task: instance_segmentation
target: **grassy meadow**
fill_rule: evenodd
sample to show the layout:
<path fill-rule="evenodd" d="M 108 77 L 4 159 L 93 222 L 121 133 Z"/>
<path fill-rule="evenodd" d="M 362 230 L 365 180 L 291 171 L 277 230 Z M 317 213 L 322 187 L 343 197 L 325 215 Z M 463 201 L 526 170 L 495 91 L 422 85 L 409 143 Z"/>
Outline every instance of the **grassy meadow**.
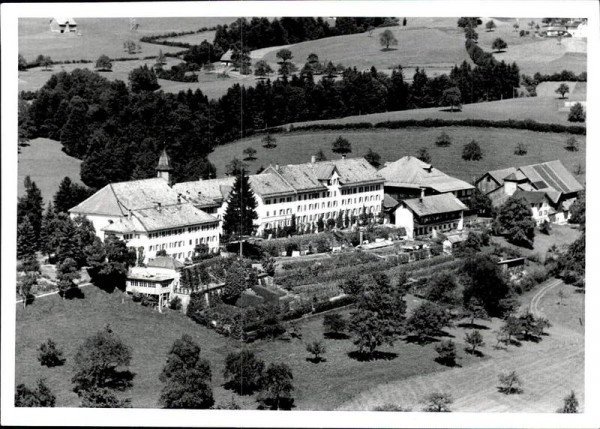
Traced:
<path fill-rule="evenodd" d="M 105 54 L 112 58 L 129 56 L 123 49 L 123 43 L 128 40 L 138 42 L 141 37 L 145 36 L 170 32 L 190 31 L 219 24 L 228 24 L 235 18 L 217 17 L 189 17 L 135 18 L 140 27 L 134 33 L 129 30 L 130 23 L 129 18 L 82 18 L 74 17 L 78 25 L 78 30 L 82 35 L 52 33 L 49 26 L 50 18 L 23 18 L 19 20 L 19 51 L 27 60 L 32 61 L 40 54 L 49 56 L 56 61 L 88 59 L 95 61 L 101 54 Z M 141 56 L 155 55 L 159 49 L 157 45 L 142 43 L 142 52 L 130 56 Z M 180 52 L 181 48 L 162 46 L 163 52 Z"/>
<path fill-rule="evenodd" d="M 237 341 L 223 337 L 195 323 L 180 313 L 168 311 L 161 314 L 126 299 L 122 301 L 120 292 L 108 294 L 92 286 L 84 289 L 85 298 L 65 301 L 56 295 L 39 299 L 26 309 L 17 307 L 16 353 L 16 383 L 33 384 L 38 377 L 46 377 L 48 385 L 57 395 L 57 407 L 76 407 L 80 403 L 77 395 L 72 392 L 73 356 L 85 338 L 110 323 L 113 329 L 134 351 L 130 369 L 135 375 L 130 393 L 133 407 L 155 407 L 162 387 L 158 377 L 172 343 L 184 333 L 192 336 L 202 347 L 202 355 L 211 361 L 214 395 L 217 403 L 229 402 L 233 396 L 243 408 L 252 409 L 257 407 L 254 396 L 240 396 L 222 387 L 224 380 L 222 375 L 224 358 L 230 352 L 238 349 L 242 345 Z M 357 361 L 347 355 L 355 349 L 350 339 L 326 339 L 326 361 L 316 364 L 306 359 L 311 356 L 305 350 L 306 342 L 323 337 L 322 315 L 299 322 L 303 339 L 260 341 L 246 346 L 267 362 L 285 362 L 291 367 L 294 377 L 294 394 L 296 410 L 329 410 L 334 409 L 363 391 L 392 381 L 427 373 L 444 371 L 448 369 L 435 362 L 434 344 L 421 345 L 399 341 L 392 347 L 380 347 L 387 358 L 368 362 Z M 54 368 L 42 367 L 37 360 L 37 346 L 50 337 L 64 350 L 66 365 Z M 481 360 L 464 353 L 461 348 L 459 355 L 464 366 Z M 409 309 L 415 306 L 419 300 L 410 298 Z M 462 332 L 455 341 L 462 342 Z"/>
<path fill-rule="evenodd" d="M 369 147 L 380 154 L 382 163 L 394 161 L 405 155 L 416 155 L 419 148 L 424 147 L 430 152 L 433 165 L 448 174 L 470 182 L 490 170 L 560 159 L 568 170 L 574 171 L 580 163 L 585 168 L 585 136 L 576 136 L 580 144 L 579 152 L 570 152 L 564 149 L 568 134 L 542 133 L 523 130 L 461 127 L 442 127 L 438 128 L 412 128 L 396 130 L 382 130 L 293 133 L 276 135 L 277 147 L 273 149 L 262 148 L 261 136 L 252 137 L 230 144 L 217 147 L 209 156 L 210 161 L 217 167 L 217 176 L 223 176 L 226 170 L 225 166 L 233 157 L 243 158 L 243 150 L 248 147 L 257 149 L 256 160 L 246 161 L 249 171 L 255 172 L 259 167 L 278 164 L 283 165 L 310 161 L 311 155 L 322 149 L 328 159 L 340 158 L 331 152 L 331 143 L 340 135 L 349 140 L 352 145 L 351 157 L 364 156 Z M 466 161 L 461 158 L 463 145 L 472 139 L 478 140 L 483 152 L 483 159 L 479 161 Z M 444 131 L 454 140 L 450 147 L 442 148 L 435 146 L 435 139 Z M 514 155 L 514 149 L 518 142 L 526 143 L 529 152 L 523 156 Z M 581 182 L 586 182 L 583 174 L 576 178 Z"/>
<path fill-rule="evenodd" d="M 45 204 L 52 199 L 54 195 L 57 191 L 60 183 L 66 175 L 70 177 L 72 181 L 81 184 L 80 175 L 80 167 L 81 161 L 67 155 L 63 152 L 60 142 L 45 138 L 38 138 L 30 141 L 28 146 L 22 148 L 18 158 L 17 191 L 19 197 L 25 193 L 23 182 L 25 178 L 28 174 L 41 190 Z"/>

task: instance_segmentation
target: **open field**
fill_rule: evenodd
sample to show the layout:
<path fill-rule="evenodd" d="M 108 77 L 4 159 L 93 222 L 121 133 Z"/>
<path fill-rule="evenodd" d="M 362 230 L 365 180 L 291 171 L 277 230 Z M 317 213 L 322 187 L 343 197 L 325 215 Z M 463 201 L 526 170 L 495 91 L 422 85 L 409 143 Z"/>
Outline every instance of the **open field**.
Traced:
<path fill-rule="evenodd" d="M 377 113 L 357 116 L 351 116 L 335 119 L 311 121 L 292 124 L 296 126 L 312 124 L 371 122 L 375 123 L 380 122 L 411 119 L 420 120 L 431 118 L 436 119 L 456 120 L 469 119 L 502 120 L 514 119 L 519 120 L 530 119 L 543 123 L 554 123 L 566 125 L 575 125 L 568 121 L 568 110 L 563 109 L 565 100 L 559 99 L 556 93 L 555 96 L 541 97 L 527 97 L 477 103 L 463 105 L 461 111 L 450 112 L 447 108 L 436 107 Z"/>
<path fill-rule="evenodd" d="M 136 32 L 130 32 L 129 27 L 130 23 L 128 18 L 82 18 L 74 17 L 78 25 L 78 29 L 81 35 L 52 33 L 49 26 L 50 18 L 24 18 L 19 20 L 19 51 L 28 61 L 32 61 L 40 54 L 49 56 L 54 60 L 77 60 L 81 59 L 96 60 L 101 54 L 105 54 L 112 58 L 129 56 L 123 49 L 123 43 L 128 40 L 138 42 L 141 37 L 149 35 L 171 32 L 190 31 L 219 24 L 229 24 L 234 18 L 217 17 L 179 18 L 170 17 L 160 18 L 136 18 L 139 27 Z M 142 53 L 135 56 L 155 55 L 160 48 L 165 52 L 175 52 L 182 49 L 142 43 Z"/>
<path fill-rule="evenodd" d="M 575 390 L 582 411 L 584 407 L 584 339 L 582 326 L 573 328 L 571 321 L 581 316 L 584 298 L 582 294 L 571 293 L 560 308 L 556 304 L 556 294 L 560 286 L 551 289 L 542 297 L 540 308 L 553 325 L 540 343 L 523 342 L 520 347 L 511 346 L 506 350 L 492 348 L 496 343 L 494 332 L 501 324 L 495 318 L 492 323 L 483 323 L 491 329 L 481 330 L 485 343 L 482 350 L 490 359 L 447 371 L 408 378 L 396 382 L 391 381 L 364 392 L 342 406 L 339 410 L 368 410 L 378 405 L 392 403 L 418 410 L 423 406 L 418 402 L 427 394 L 433 391 L 449 392 L 455 400 L 450 409 L 459 412 L 553 412 L 562 405 L 562 400 L 571 390 Z M 516 370 L 523 383 L 524 392 L 519 395 L 505 395 L 497 391 L 499 372 Z"/>
<path fill-rule="evenodd" d="M 233 395 L 242 408 L 256 408 L 254 397 L 241 397 L 223 388 L 223 361 L 226 355 L 240 346 L 239 342 L 219 335 L 194 323 L 181 314 L 174 312 L 158 313 L 126 299 L 122 303 L 120 291 L 109 295 L 92 286 L 84 289 L 85 299 L 64 301 L 55 295 L 39 299 L 26 309 L 17 308 L 16 383 L 33 384 L 39 376 L 46 377 L 49 385 L 57 395 L 57 406 L 77 406 L 79 402 L 76 394 L 71 391 L 72 359 L 78 346 L 90 335 L 109 323 L 127 345 L 133 347 L 133 357 L 130 369 L 136 374 L 131 394 L 133 407 L 155 407 L 161 387 L 158 377 L 173 341 L 185 333 L 189 334 L 201 345 L 203 356 L 210 360 L 213 374 L 213 387 L 216 402 L 228 402 Z M 267 362 L 286 362 L 291 366 L 294 376 L 294 396 L 297 409 L 323 410 L 335 408 L 364 390 L 389 381 L 447 369 L 433 360 L 436 355 L 431 344 L 423 346 L 399 341 L 392 347 L 382 347 L 380 351 L 390 353 L 390 360 L 384 359 L 368 362 L 361 362 L 348 357 L 347 353 L 355 349 L 350 340 L 325 340 L 327 361 L 315 364 L 306 360 L 309 356 L 305 349 L 305 342 L 322 337 L 322 315 L 300 322 L 303 335 L 302 340 L 294 339 L 289 342 L 279 341 L 260 341 L 247 346 Z M 36 348 L 49 337 L 63 347 L 67 361 L 64 366 L 49 369 L 38 364 Z M 461 362 L 466 365 L 480 360 L 460 351 Z M 409 298 L 409 309 L 419 301 Z M 80 329 L 83 322 L 87 329 Z"/>
<path fill-rule="evenodd" d="M 160 41 L 165 41 L 183 43 L 188 43 L 192 45 L 199 45 L 205 40 L 211 43 L 213 42 L 216 32 L 217 31 L 204 31 L 204 32 L 185 35 L 160 39 Z"/>
<path fill-rule="evenodd" d="M 209 156 L 210 161 L 216 166 L 218 176 L 223 176 L 226 170 L 225 165 L 235 157 L 243 159 L 243 150 L 250 146 L 257 150 L 257 160 L 247 161 L 249 171 L 254 172 L 261 166 L 309 162 L 311 155 L 322 149 L 328 159 L 334 159 L 340 156 L 331 152 L 331 143 L 340 135 L 348 139 L 352 145 L 351 157 L 364 156 L 369 147 L 380 154 L 382 163 L 396 160 L 405 155 L 415 155 L 421 146 L 427 148 L 432 158 L 433 165 L 448 174 L 470 182 L 475 178 L 490 170 L 560 159 L 568 170 L 573 171 L 578 164 L 585 166 L 585 136 L 576 136 L 580 143 L 580 151 L 571 153 L 563 148 L 569 134 L 541 133 L 523 130 L 461 127 L 443 127 L 439 128 L 412 128 L 396 130 L 384 130 L 293 133 L 276 135 L 277 147 L 273 149 L 262 148 L 261 136 L 249 138 L 230 144 L 217 147 Z M 482 161 L 464 161 L 461 156 L 463 146 L 472 139 L 477 139 L 484 154 Z M 454 140 L 452 146 L 445 148 L 435 147 L 435 140 L 443 130 Z M 528 154 L 523 156 L 513 155 L 514 148 L 519 141 L 528 145 Z M 586 178 L 582 175 L 576 178 L 584 184 Z"/>
<path fill-rule="evenodd" d="M 66 175 L 70 177 L 72 181 L 81 184 L 80 175 L 80 167 L 81 161 L 65 154 L 59 141 L 43 138 L 37 138 L 29 142 L 29 146 L 22 148 L 18 158 L 17 192 L 19 196 L 23 195 L 25 191 L 23 183 L 25 176 L 30 175 L 32 180 L 36 182 L 41 191 L 45 204 L 52 199 L 54 195 L 57 191 L 60 183 Z"/>

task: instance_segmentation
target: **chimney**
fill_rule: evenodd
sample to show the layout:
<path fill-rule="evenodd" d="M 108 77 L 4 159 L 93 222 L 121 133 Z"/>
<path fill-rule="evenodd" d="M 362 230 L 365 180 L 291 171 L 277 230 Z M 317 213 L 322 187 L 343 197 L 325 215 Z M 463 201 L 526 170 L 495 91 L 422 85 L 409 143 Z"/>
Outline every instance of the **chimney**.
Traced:
<path fill-rule="evenodd" d="M 180 204 L 181 204 L 181 193 L 178 193 L 177 196 L 177 203 Z"/>
<path fill-rule="evenodd" d="M 421 191 L 419 201 L 422 202 L 423 202 L 423 200 L 425 192 L 425 188 L 423 187 L 421 187 L 420 190 Z"/>
<path fill-rule="evenodd" d="M 342 159 L 346 159 L 346 155 L 344 154 L 342 154 Z"/>
<path fill-rule="evenodd" d="M 317 156 L 313 155 L 311 157 L 311 163 L 313 163 L 313 165 L 316 161 L 316 157 Z"/>
<path fill-rule="evenodd" d="M 158 211 L 160 212 L 162 208 L 162 206 L 161 202 L 157 202 L 156 205 L 157 212 Z"/>
<path fill-rule="evenodd" d="M 275 165 L 275 169 L 278 173 L 280 171 L 280 167 L 279 164 L 277 164 Z"/>

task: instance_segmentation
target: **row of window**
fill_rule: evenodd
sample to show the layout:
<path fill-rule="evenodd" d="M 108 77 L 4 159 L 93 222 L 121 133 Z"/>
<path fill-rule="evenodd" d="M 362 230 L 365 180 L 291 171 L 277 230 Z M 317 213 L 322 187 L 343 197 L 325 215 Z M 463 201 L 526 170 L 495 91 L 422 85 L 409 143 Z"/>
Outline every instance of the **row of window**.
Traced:
<path fill-rule="evenodd" d="M 447 223 L 439 225 L 427 227 L 420 227 L 416 229 L 415 235 L 419 236 L 420 235 L 424 235 L 430 233 L 434 230 L 439 231 L 448 231 L 452 229 L 456 229 L 458 226 L 458 222 L 453 222 L 455 223 Z"/>
<path fill-rule="evenodd" d="M 322 215 L 324 221 L 330 219 L 336 219 L 339 212 L 332 211 L 320 214 L 299 216 L 296 220 L 297 224 L 302 224 L 307 223 L 317 222 Z M 291 218 L 287 218 L 282 220 L 271 223 L 267 223 L 266 226 L 267 229 L 276 227 L 277 226 L 282 227 L 291 225 Z M 378 213 L 380 210 L 380 206 L 370 206 L 365 208 L 365 213 Z M 356 208 L 348 211 L 348 216 L 358 216 L 361 212 L 362 208 L 361 210 Z M 341 212 L 345 217 L 345 210 Z"/>
<path fill-rule="evenodd" d="M 165 243 L 154 245 L 149 245 L 149 251 L 156 251 L 164 249 L 170 249 L 177 248 L 185 246 L 185 241 L 181 240 L 176 242 Z M 215 236 L 203 237 L 195 240 L 195 244 L 204 243 L 212 243 L 218 241 L 218 235 L 213 235 Z M 189 240 L 189 245 L 192 245 L 193 240 Z"/>
<path fill-rule="evenodd" d="M 329 201 L 326 203 L 322 202 L 319 208 L 319 203 L 304 205 L 297 205 L 297 212 L 307 211 L 307 206 L 309 211 L 328 208 L 334 208 L 338 207 L 338 201 Z M 360 204 L 364 202 L 371 202 L 380 200 L 380 195 L 373 195 L 369 196 L 356 198 L 352 202 L 352 198 L 345 199 L 341 201 L 341 205 Z M 279 215 L 282 216 L 288 214 L 292 214 L 291 207 L 286 209 L 279 209 Z M 277 210 L 272 212 L 273 217 L 278 215 Z M 266 211 L 266 217 L 270 217 L 271 213 L 270 211 Z"/>
<path fill-rule="evenodd" d="M 168 230 L 163 231 L 149 234 L 149 238 L 154 239 L 154 238 L 165 237 L 176 235 L 201 231 L 205 231 L 214 230 L 218 228 L 218 224 L 211 224 L 209 225 L 195 226 L 191 227 L 174 229 Z M 139 238 L 139 234 L 138 236 L 135 238 Z"/>
<path fill-rule="evenodd" d="M 297 199 L 298 201 L 315 199 L 322 198 L 329 198 L 337 196 L 337 191 L 323 191 L 320 192 L 298 195 Z M 357 187 L 345 189 L 341 191 L 342 195 L 347 195 L 359 193 L 377 191 L 381 189 L 381 185 L 370 185 L 372 186 Z M 281 203 L 292 202 L 294 197 L 282 197 L 280 198 L 266 199 L 265 202 L 266 205 Z"/>
<path fill-rule="evenodd" d="M 129 279 L 128 282 L 130 286 L 141 287 L 155 288 L 157 285 L 157 283 L 144 281 L 133 279 Z M 163 287 L 167 286 L 166 284 L 161 286 L 163 286 Z M 160 282 L 159 285 L 161 285 Z"/>

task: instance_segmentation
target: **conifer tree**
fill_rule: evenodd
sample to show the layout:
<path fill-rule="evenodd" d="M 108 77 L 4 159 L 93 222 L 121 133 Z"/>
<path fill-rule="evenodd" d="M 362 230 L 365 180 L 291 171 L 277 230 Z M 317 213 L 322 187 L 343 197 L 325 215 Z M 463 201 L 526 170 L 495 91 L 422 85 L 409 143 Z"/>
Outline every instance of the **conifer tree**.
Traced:
<path fill-rule="evenodd" d="M 242 172 L 237 176 L 230 194 L 227 208 L 223 218 L 223 232 L 225 236 L 234 239 L 240 238 L 241 236 L 250 235 L 255 231 L 254 222 L 258 217 L 256 211 L 257 203 L 252 190 L 250 186 L 248 177 L 242 169 Z"/>
<path fill-rule="evenodd" d="M 90 196 L 91 192 L 88 188 L 72 182 L 69 177 L 65 177 L 61 182 L 58 190 L 54 197 L 54 205 L 56 212 L 60 213 L 61 212 L 67 213 L 69 209 L 74 207 L 81 202 Z"/>
<path fill-rule="evenodd" d="M 42 220 L 40 236 L 40 250 L 49 256 L 54 250 L 54 248 L 51 244 L 51 240 L 53 232 L 55 220 L 56 220 L 56 213 L 52 204 L 52 202 L 49 202 L 45 213 Z"/>
<path fill-rule="evenodd" d="M 28 258 L 35 257 L 36 245 L 35 235 L 33 227 L 28 217 L 26 217 L 17 225 L 17 257 L 20 261 Z"/>
<path fill-rule="evenodd" d="M 17 210 L 17 224 L 20 224 L 26 216 L 29 220 L 34 232 L 35 239 L 34 244 L 37 246 L 39 242 L 40 233 L 43 214 L 43 200 L 40 189 L 37 186 L 35 182 L 31 180 L 30 176 L 26 176 L 24 182 L 26 194 L 18 199 Z"/>

